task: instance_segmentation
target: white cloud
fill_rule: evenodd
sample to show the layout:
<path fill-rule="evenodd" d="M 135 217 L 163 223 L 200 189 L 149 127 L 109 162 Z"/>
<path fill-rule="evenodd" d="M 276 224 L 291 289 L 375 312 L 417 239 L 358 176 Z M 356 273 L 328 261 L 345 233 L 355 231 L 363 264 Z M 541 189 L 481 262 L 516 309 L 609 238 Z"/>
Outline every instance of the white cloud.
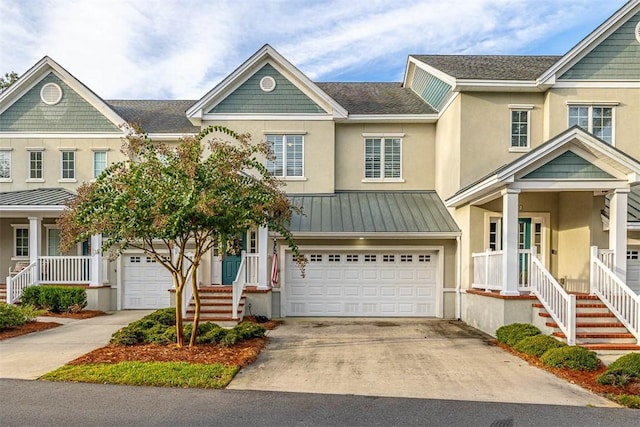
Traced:
<path fill-rule="evenodd" d="M 49 55 L 103 98 L 181 98 L 194 99 L 202 96 L 265 43 L 271 44 L 312 79 L 323 80 L 379 80 L 400 79 L 407 55 L 413 53 L 479 53 L 488 54 L 549 53 L 562 54 L 572 46 L 566 44 L 561 51 L 549 52 L 546 48 L 560 34 L 572 31 L 573 42 L 577 42 L 625 1 L 597 2 L 590 0 L 537 0 L 533 9 L 529 0 L 427 0 L 367 1 L 345 0 L 311 1 L 303 0 L 249 1 L 75 0 L 0 0 L 0 73 L 11 71 L 24 72 L 44 55 Z M 600 17 L 594 25 L 594 16 Z"/>

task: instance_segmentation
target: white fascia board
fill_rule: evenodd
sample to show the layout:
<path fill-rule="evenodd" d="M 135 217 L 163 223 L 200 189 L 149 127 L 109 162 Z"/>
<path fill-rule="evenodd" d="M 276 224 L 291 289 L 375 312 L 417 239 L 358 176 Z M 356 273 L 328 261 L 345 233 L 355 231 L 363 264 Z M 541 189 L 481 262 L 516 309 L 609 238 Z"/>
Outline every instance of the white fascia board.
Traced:
<path fill-rule="evenodd" d="M 8 138 L 15 139 L 34 139 L 38 138 L 45 139 L 123 139 L 123 133 L 0 133 L 0 139 Z"/>
<path fill-rule="evenodd" d="M 65 207 L 64 205 L 0 205 L 0 212 L 35 212 L 33 213 L 42 212 L 60 212 L 64 211 Z"/>
<path fill-rule="evenodd" d="M 629 231 L 640 231 L 640 222 L 628 222 L 628 227 L 627 227 Z"/>
<path fill-rule="evenodd" d="M 497 175 L 493 175 L 480 182 L 457 195 L 453 196 L 445 201 L 445 207 L 459 207 L 474 200 L 474 199 L 478 197 L 478 193 L 491 192 L 505 185 L 504 183 L 498 180 Z"/>
<path fill-rule="evenodd" d="M 453 90 L 457 92 L 464 91 L 486 91 L 490 92 L 494 91 L 505 92 L 541 92 L 546 89 L 541 88 L 535 80 L 498 80 L 458 79 Z"/>
<path fill-rule="evenodd" d="M 636 89 L 640 89 L 640 80 L 601 80 L 595 81 L 573 80 L 558 80 L 553 86 L 554 88 L 563 89 L 561 88 L 580 89 Z"/>
<path fill-rule="evenodd" d="M 461 235 L 460 231 L 456 232 L 362 232 L 364 233 L 356 232 L 294 232 L 292 233 L 295 238 L 305 238 L 328 239 L 334 240 L 340 238 L 346 238 L 351 239 L 358 238 L 391 239 L 400 239 L 404 240 L 408 239 L 445 238 L 455 238 Z"/>
<path fill-rule="evenodd" d="M 595 30 L 583 39 L 538 78 L 539 84 L 553 84 L 552 81 L 566 70 L 574 65 L 585 56 L 605 38 L 615 31 L 627 20 L 623 18 L 632 16 L 640 10 L 640 1 L 636 0 L 632 0 L 624 5 Z"/>
<path fill-rule="evenodd" d="M 511 188 L 529 191 L 605 191 L 628 188 L 628 184 L 622 181 L 613 179 L 607 180 L 546 180 L 542 179 L 536 180 L 520 180 L 510 185 Z"/>
<path fill-rule="evenodd" d="M 323 91 L 305 75 L 274 49 L 270 45 L 266 44 L 247 60 L 186 111 L 187 118 L 197 117 L 198 111 L 204 120 L 206 116 L 201 110 L 214 99 L 232 91 L 231 88 L 236 88 L 246 80 L 251 72 L 259 66 L 272 60 L 275 68 L 282 68 L 302 85 L 309 88 L 316 96 L 330 106 L 333 110 L 334 117 L 340 118 L 347 117 L 348 113 L 344 108 Z"/>
<path fill-rule="evenodd" d="M 148 136 L 151 139 L 157 141 L 174 141 L 178 140 L 182 138 L 195 136 L 195 133 L 149 133 Z"/>
<path fill-rule="evenodd" d="M 411 115 L 397 114 L 351 114 L 343 121 L 350 122 L 400 122 L 409 123 L 407 122 L 416 123 L 436 123 L 440 115 L 436 114 L 415 114 Z"/>
<path fill-rule="evenodd" d="M 456 78 L 452 76 L 447 74 L 442 71 L 419 60 L 410 56 L 409 58 L 409 62 L 429 73 L 448 84 L 452 87 L 456 86 L 457 82 Z"/>
<path fill-rule="evenodd" d="M 202 119 L 204 121 L 230 121 L 239 120 L 246 121 L 259 120 L 274 121 L 291 120 L 314 121 L 331 121 L 335 119 L 331 115 L 309 114 L 308 115 L 302 114 L 273 114 L 263 115 L 241 114 L 205 114 Z"/>

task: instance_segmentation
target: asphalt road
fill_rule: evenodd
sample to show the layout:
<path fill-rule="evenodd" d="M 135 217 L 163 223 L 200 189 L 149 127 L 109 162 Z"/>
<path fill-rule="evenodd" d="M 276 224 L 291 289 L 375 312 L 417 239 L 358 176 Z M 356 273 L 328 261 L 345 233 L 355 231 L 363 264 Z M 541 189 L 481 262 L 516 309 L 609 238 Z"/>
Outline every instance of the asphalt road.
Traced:
<path fill-rule="evenodd" d="M 0 426 L 250 426 L 493 426 L 497 427 L 526 426 L 640 426 L 640 411 L 627 409 L 481 402 L 429 399 L 393 398 L 383 397 L 228 390 L 199 390 L 64 383 L 0 379 Z"/>

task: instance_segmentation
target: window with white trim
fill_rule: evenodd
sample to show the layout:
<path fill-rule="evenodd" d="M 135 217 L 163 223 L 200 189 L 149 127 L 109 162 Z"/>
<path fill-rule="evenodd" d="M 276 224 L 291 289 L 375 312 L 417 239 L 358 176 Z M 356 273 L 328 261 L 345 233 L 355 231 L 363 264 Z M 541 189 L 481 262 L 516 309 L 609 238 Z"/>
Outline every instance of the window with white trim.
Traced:
<path fill-rule="evenodd" d="M 591 133 L 597 137 L 613 145 L 614 141 L 613 118 L 615 109 L 611 106 L 587 105 L 568 105 L 568 126 L 571 127 L 576 125 Z"/>
<path fill-rule="evenodd" d="M 11 180 L 11 150 L 5 149 L 0 149 L 0 181 L 7 181 Z"/>
<path fill-rule="evenodd" d="M 530 148 L 530 109 L 513 108 L 510 112 L 511 118 L 511 131 L 510 148 L 516 151 L 520 149 L 526 149 Z"/>
<path fill-rule="evenodd" d="M 266 135 L 266 141 L 269 145 L 274 155 L 275 159 L 267 161 L 267 170 L 273 175 L 277 177 L 287 178 L 289 177 L 300 178 L 304 176 L 304 135 L 287 135 L 283 134 L 279 135 L 271 134 L 273 135 Z"/>
<path fill-rule="evenodd" d="M 107 165 L 107 151 L 93 151 L 93 177 L 96 178 L 106 169 Z"/>
<path fill-rule="evenodd" d="M 29 180 L 43 180 L 43 150 L 35 150 L 33 151 L 29 151 L 29 166 L 28 164 L 29 172 Z"/>
<path fill-rule="evenodd" d="M 75 151 L 61 151 L 61 180 L 75 180 Z"/>
<path fill-rule="evenodd" d="M 22 226 L 15 226 L 14 229 L 14 257 L 20 257 L 25 258 L 29 257 L 29 230 L 28 226 L 20 227 Z"/>
<path fill-rule="evenodd" d="M 396 137 L 392 138 L 382 137 L 366 137 L 364 140 L 364 180 L 402 179 L 402 138 Z"/>

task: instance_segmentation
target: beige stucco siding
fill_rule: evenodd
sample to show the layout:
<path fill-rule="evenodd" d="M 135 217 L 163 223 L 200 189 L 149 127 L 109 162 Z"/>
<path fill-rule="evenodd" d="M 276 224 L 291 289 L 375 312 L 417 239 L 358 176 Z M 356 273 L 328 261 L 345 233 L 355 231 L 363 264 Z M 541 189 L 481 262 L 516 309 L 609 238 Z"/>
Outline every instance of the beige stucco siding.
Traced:
<path fill-rule="evenodd" d="M 460 186 L 464 187 L 498 168 L 519 158 L 524 153 L 510 151 L 511 131 L 511 111 L 508 105 L 533 105 L 530 115 L 530 139 L 532 149 L 543 143 L 543 108 L 544 96 L 540 93 L 484 93 L 468 92 L 461 94 L 461 106 L 460 125 L 461 129 L 460 150 Z"/>
<path fill-rule="evenodd" d="M 303 179 L 294 178 L 285 180 L 286 186 L 283 188 L 285 192 L 293 194 L 306 193 L 332 193 L 334 190 L 335 134 L 333 121 L 285 121 L 267 120 L 239 121 L 226 121 L 204 122 L 202 126 L 204 128 L 210 125 L 220 125 L 225 126 L 239 133 L 250 133 L 253 142 L 264 141 L 266 134 L 304 133 L 304 175 Z"/>
<path fill-rule="evenodd" d="M 640 144 L 638 135 L 640 135 L 640 89 L 625 89 L 608 88 L 604 89 L 553 89 L 548 92 L 545 118 L 548 125 L 544 136 L 547 140 L 568 128 L 568 105 L 571 101 L 580 102 L 590 102 L 597 106 L 599 102 L 611 102 L 618 103 L 614 108 L 614 143 L 617 148 L 637 159 L 640 158 Z"/>
<path fill-rule="evenodd" d="M 123 156 L 121 152 L 122 139 L 118 138 L 108 139 L 76 139 L 72 138 L 58 139 L 0 139 L 0 148 L 11 148 L 11 176 L 12 182 L 0 182 L 0 192 L 13 191 L 55 187 L 68 189 L 73 191 L 83 182 L 93 179 L 93 152 L 99 150 L 107 150 L 107 164 L 122 160 Z M 28 164 L 30 149 L 43 150 L 43 180 L 29 180 L 29 168 Z M 61 180 L 61 152 L 66 149 L 75 151 L 75 180 Z"/>
<path fill-rule="evenodd" d="M 442 114 L 437 124 L 436 133 L 436 169 L 435 174 L 436 186 L 436 190 L 443 199 L 446 199 L 453 195 L 460 187 L 460 126 L 461 96 L 456 96 L 451 103 Z"/>
<path fill-rule="evenodd" d="M 435 124 L 337 124 L 336 129 L 336 156 L 335 160 L 336 168 L 336 189 L 341 190 L 431 190 L 435 188 Z M 363 134 L 382 135 L 402 135 L 402 178 L 405 182 L 363 182 L 364 176 L 364 139 Z"/>

